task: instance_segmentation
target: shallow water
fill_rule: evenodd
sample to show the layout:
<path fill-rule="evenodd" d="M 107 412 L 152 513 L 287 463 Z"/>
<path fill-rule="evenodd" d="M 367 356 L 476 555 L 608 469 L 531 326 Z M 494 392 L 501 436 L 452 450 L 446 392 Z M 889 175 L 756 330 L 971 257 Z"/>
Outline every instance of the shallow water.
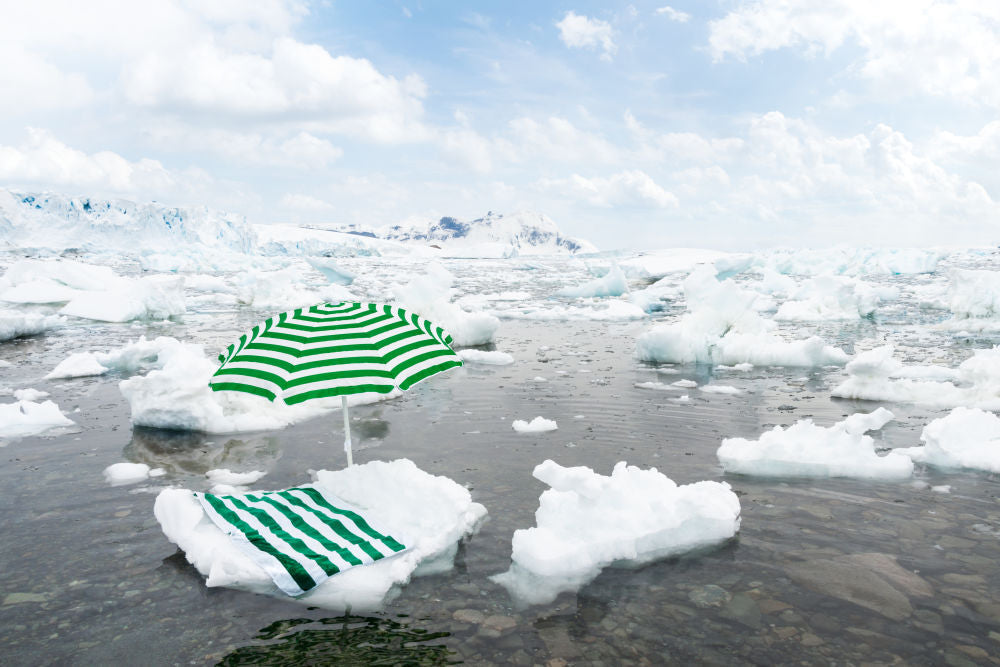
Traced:
<path fill-rule="evenodd" d="M 723 475 L 714 453 L 723 437 L 756 437 L 766 428 L 810 416 L 823 426 L 879 404 L 830 399 L 829 391 L 843 371 L 790 369 L 715 371 L 708 366 L 656 367 L 632 360 L 632 340 L 651 323 L 504 321 L 496 346 L 518 360 L 508 367 L 466 366 L 418 385 L 399 399 L 353 409 L 357 462 L 407 457 L 432 474 L 443 474 L 467 486 L 490 513 L 481 530 L 461 547 L 453 572 L 414 579 L 381 613 L 341 617 L 280 599 L 205 587 L 202 578 L 163 536 L 151 512 L 156 492 L 166 484 L 205 489 L 204 471 L 214 468 L 269 471 L 257 486 L 279 488 L 309 481 L 308 469 L 343 466 L 339 414 L 276 431 L 227 437 L 132 428 L 114 376 L 54 382 L 37 380 L 70 352 L 160 333 L 219 345 L 258 316 L 243 310 L 220 316 L 196 312 L 175 325 L 82 327 L 3 344 L 4 385 L 44 388 L 79 427 L 75 433 L 16 441 L 0 449 L 0 544 L 0 660 L 5 664 L 301 664 L 304 659 L 352 664 L 440 663 L 553 664 L 675 663 L 732 664 L 834 663 L 989 664 L 1000 651 L 1000 479 L 983 473 L 918 470 L 915 484 L 840 480 L 782 481 Z M 565 594 L 549 605 L 519 609 L 489 576 L 508 569 L 513 530 L 532 526 L 542 485 L 530 472 L 546 458 L 608 474 L 617 461 L 656 467 L 680 484 L 706 479 L 728 481 L 741 498 L 743 525 L 737 538 L 716 550 L 633 569 L 610 568 L 576 594 Z M 993 341 L 927 333 L 921 325 L 941 314 L 909 311 L 906 303 L 881 311 L 874 321 L 809 328 L 846 347 L 870 338 L 911 342 L 913 357 L 953 364 Z M 890 405 L 897 418 L 874 437 L 884 447 L 917 445 L 922 425 L 948 411 Z M 143 485 L 108 487 L 100 471 L 123 459 L 165 468 L 168 474 Z M 745 392 L 734 396 L 637 389 L 635 382 L 684 379 L 733 385 Z M 540 415 L 559 422 L 555 433 L 517 434 L 510 422 Z M 532 279 L 512 273 L 476 290 L 531 289 Z M 689 393 L 689 404 L 669 399 Z"/>

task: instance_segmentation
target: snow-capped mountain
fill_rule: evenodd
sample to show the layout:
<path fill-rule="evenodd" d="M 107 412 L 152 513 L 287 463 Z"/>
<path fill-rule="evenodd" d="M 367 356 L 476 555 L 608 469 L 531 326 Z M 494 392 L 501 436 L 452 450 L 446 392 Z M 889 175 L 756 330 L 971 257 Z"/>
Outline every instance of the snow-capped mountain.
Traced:
<path fill-rule="evenodd" d="M 554 222 L 543 214 L 535 212 L 520 212 L 508 215 L 491 212 L 472 221 L 462 221 L 452 217 L 443 217 L 436 221 L 400 224 L 379 228 L 351 225 L 336 227 L 337 231 L 368 237 L 439 248 L 449 255 L 507 257 L 530 254 L 570 254 L 596 252 L 597 248 L 587 241 L 562 235 Z"/>

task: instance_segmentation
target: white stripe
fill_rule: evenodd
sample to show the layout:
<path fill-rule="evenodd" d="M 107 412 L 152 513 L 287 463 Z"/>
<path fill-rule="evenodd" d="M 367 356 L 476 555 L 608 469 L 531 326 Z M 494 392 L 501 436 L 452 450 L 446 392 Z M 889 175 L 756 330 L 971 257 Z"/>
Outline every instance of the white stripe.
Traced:
<path fill-rule="evenodd" d="M 239 374 L 229 375 L 215 376 L 210 380 L 210 384 L 229 383 L 245 384 L 254 386 L 263 389 L 280 396 L 283 390 L 272 382 L 247 375 Z"/>
<path fill-rule="evenodd" d="M 207 514 L 217 526 L 233 540 L 234 545 L 270 576 L 280 590 L 289 595 L 299 595 L 304 592 L 276 557 L 262 551 L 251 544 L 246 536 L 236 527 L 216 512 L 215 508 L 200 494 L 195 494 Z"/>
<path fill-rule="evenodd" d="M 293 538 L 299 539 L 310 549 L 316 553 L 327 557 L 341 571 L 351 568 L 352 564 L 344 559 L 340 554 L 329 550 L 319 541 L 295 527 L 289 518 L 271 504 L 263 500 L 252 500 L 249 495 L 244 495 L 241 500 L 249 506 L 263 511 L 287 533 Z M 314 561 L 303 556 L 321 572 L 320 579 L 313 577 L 318 583 L 328 576 L 319 564 Z M 293 550 L 297 555 L 299 552 L 282 540 L 278 546 L 284 552 L 285 548 Z"/>
<path fill-rule="evenodd" d="M 342 523 L 348 530 L 364 539 L 386 557 L 402 552 L 395 552 L 379 540 L 368 536 L 366 532 L 357 525 L 350 517 L 340 514 L 333 513 L 319 505 L 306 494 L 300 491 L 292 491 L 292 495 L 300 499 L 309 506 L 319 512 Z M 358 511 L 349 504 L 318 490 L 329 504 L 339 509 L 352 511 L 360 515 Z M 388 535 L 396 537 L 374 525 L 371 521 L 366 520 L 370 528 L 381 535 Z"/>
<path fill-rule="evenodd" d="M 312 512 L 307 511 L 291 503 L 286 499 L 275 493 L 272 498 L 299 516 L 315 530 L 329 541 L 345 549 L 365 564 L 372 564 L 375 560 L 358 545 L 344 539 Z M 352 531 L 350 525 L 341 520 L 345 528 L 353 533 L 357 537 L 366 542 L 372 541 L 367 535 L 359 531 Z M 299 494 L 293 493 L 292 495 L 299 499 Z M 348 562 L 347 567 L 351 566 Z M 310 505 L 312 503 L 304 503 Z"/>
<path fill-rule="evenodd" d="M 374 385 L 392 390 L 396 388 L 396 383 L 390 379 L 382 378 L 347 378 L 339 381 L 330 380 L 322 381 L 317 381 L 285 390 L 283 397 L 286 402 L 292 398 L 301 394 L 319 390 L 338 389 L 349 388 L 364 384 Z M 389 393 L 387 392 L 375 392 L 378 393 Z"/>

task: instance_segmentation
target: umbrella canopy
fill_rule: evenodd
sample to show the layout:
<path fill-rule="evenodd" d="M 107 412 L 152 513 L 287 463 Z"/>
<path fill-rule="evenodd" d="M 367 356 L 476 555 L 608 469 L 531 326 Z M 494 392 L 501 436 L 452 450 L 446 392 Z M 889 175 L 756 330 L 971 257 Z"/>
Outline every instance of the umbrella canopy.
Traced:
<path fill-rule="evenodd" d="M 463 364 L 451 348 L 452 337 L 425 318 L 389 304 L 355 303 L 322 304 L 281 313 L 256 326 L 219 356 L 221 365 L 209 382 L 214 391 L 241 391 L 274 400 L 280 398 L 287 404 L 297 404 L 311 399 L 341 396 L 345 419 L 345 447 L 350 462 L 350 440 L 346 395 L 369 392 L 388 393 L 397 388 L 403 390 L 432 375 Z"/>

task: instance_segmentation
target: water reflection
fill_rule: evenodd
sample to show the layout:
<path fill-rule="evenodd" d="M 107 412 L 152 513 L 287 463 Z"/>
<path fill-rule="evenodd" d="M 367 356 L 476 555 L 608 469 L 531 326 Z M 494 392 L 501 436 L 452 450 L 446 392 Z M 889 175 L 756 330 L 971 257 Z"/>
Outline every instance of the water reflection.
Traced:
<path fill-rule="evenodd" d="M 251 436 L 243 438 L 230 438 L 203 433 L 139 427 L 134 427 L 131 442 L 123 449 L 126 459 L 133 462 L 144 463 L 153 468 L 163 468 L 169 473 L 185 473 L 202 475 L 209 470 L 225 468 L 240 470 L 269 470 L 281 455 L 277 438 L 266 436 Z"/>
<path fill-rule="evenodd" d="M 225 657 L 217 664 L 221 666 L 250 665 L 321 665 L 325 664 L 373 666 L 384 665 L 431 665 L 454 664 L 458 662 L 455 652 L 438 641 L 451 635 L 447 632 L 432 632 L 387 618 L 345 615 L 338 617 L 315 620 L 304 618 L 277 621 L 262 629 L 254 639 L 269 643 L 240 647 Z"/>

